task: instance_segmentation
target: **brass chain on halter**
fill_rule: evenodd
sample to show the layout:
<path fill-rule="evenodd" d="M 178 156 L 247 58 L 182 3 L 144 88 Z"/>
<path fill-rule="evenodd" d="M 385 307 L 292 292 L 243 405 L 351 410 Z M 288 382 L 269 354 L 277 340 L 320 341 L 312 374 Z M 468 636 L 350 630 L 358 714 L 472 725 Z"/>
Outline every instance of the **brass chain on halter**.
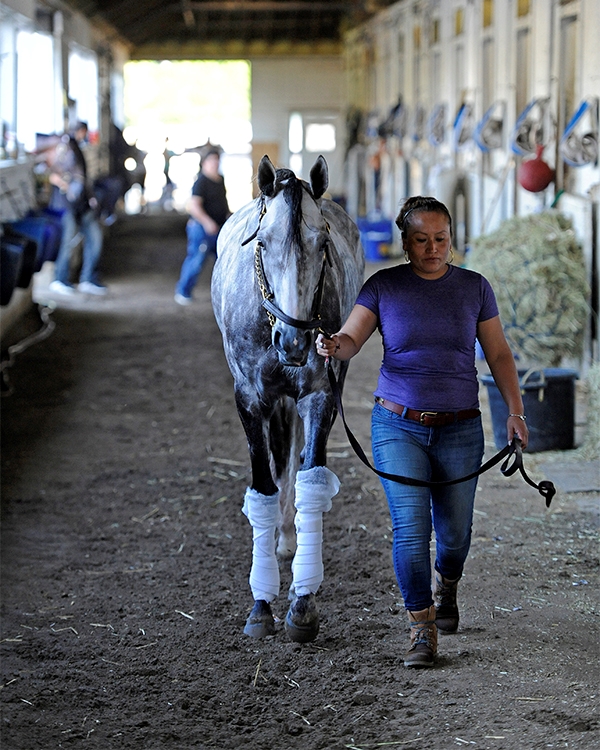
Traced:
<path fill-rule="evenodd" d="M 264 275 L 261 261 L 260 250 L 261 245 L 258 240 L 255 244 L 254 260 L 255 272 L 259 287 L 263 301 L 272 299 L 273 295 L 268 288 Z M 275 316 L 270 311 L 266 310 L 266 311 L 271 327 L 274 327 L 276 320 Z"/>
<path fill-rule="evenodd" d="M 299 321 L 286 315 L 272 302 L 274 295 L 267 283 L 264 272 L 261 250 L 262 244 L 260 240 L 256 240 L 254 252 L 254 263 L 255 273 L 265 309 L 271 328 L 275 326 L 278 317 L 291 325 L 296 325 L 303 328 L 315 328 L 320 332 L 327 336 L 323 328 L 318 324 L 321 320 L 320 310 L 324 288 L 326 266 L 332 264 L 329 252 L 329 243 L 331 236 L 330 224 L 324 218 L 328 239 L 323 252 L 323 261 L 315 303 L 315 311 L 316 319 L 311 321 L 312 326 L 305 321 Z M 266 213 L 266 204 L 263 199 L 260 212 L 258 226 L 254 233 L 241 244 L 244 245 L 257 237 L 262 220 Z"/>
<path fill-rule="evenodd" d="M 260 249 L 262 244 L 258 239 L 255 244 L 254 255 L 254 261 L 255 273 L 263 301 L 273 299 L 273 294 L 269 289 L 264 274 Z M 242 242 L 242 247 L 256 238 L 260 229 L 261 223 L 267 211 L 266 204 L 263 196 L 261 196 L 261 207 L 258 221 L 258 225 L 255 231 L 247 239 Z M 276 319 L 270 311 L 266 310 L 271 327 L 274 327 Z"/>

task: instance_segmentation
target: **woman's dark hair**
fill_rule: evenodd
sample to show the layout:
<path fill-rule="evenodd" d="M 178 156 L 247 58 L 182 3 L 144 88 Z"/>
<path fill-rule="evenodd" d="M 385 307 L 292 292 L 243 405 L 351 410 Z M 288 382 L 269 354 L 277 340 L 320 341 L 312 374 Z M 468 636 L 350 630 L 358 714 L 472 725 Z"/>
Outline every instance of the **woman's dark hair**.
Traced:
<path fill-rule="evenodd" d="M 444 215 L 448 219 L 450 231 L 450 235 L 452 238 L 452 219 L 447 207 L 443 203 L 432 197 L 424 196 L 414 196 L 408 198 L 404 203 L 395 221 L 404 238 L 411 223 L 411 218 L 414 213 L 423 211 L 424 212 L 439 213 Z"/>

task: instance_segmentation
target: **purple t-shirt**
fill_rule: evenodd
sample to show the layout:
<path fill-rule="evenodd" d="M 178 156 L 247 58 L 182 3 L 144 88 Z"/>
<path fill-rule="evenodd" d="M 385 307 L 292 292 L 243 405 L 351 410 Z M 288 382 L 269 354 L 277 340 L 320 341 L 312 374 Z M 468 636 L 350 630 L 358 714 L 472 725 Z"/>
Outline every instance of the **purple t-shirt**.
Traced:
<path fill-rule="evenodd" d="M 477 373 L 475 365 L 475 345 L 477 324 L 499 315 L 493 291 L 488 281 L 476 272 L 452 266 L 442 278 L 428 281 L 415 274 L 407 264 L 378 271 L 365 282 L 356 302 L 370 310 L 377 316 L 384 349 L 384 354 L 375 395 L 417 410 L 453 411 L 479 407 Z"/>

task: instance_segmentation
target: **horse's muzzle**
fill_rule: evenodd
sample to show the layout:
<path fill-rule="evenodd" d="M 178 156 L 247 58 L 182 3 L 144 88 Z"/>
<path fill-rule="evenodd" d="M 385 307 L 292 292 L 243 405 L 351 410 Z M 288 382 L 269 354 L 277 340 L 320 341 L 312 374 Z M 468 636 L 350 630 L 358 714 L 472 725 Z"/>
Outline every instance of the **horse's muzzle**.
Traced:
<path fill-rule="evenodd" d="M 272 339 L 273 345 L 278 354 L 279 360 L 282 365 L 296 367 L 303 367 L 307 362 L 309 353 L 312 347 L 313 339 L 313 332 L 287 326 L 278 327 L 277 325 L 273 328 Z"/>

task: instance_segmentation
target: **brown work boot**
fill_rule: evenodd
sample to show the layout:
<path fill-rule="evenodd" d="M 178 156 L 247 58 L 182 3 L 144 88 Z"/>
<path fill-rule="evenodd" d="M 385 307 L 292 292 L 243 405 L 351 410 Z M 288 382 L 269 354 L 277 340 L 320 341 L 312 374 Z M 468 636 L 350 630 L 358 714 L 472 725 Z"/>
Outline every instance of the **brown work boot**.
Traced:
<path fill-rule="evenodd" d="M 459 621 L 459 612 L 457 604 L 457 588 L 460 577 L 454 580 L 445 579 L 438 571 L 435 571 L 434 599 L 436 612 L 436 624 L 438 631 L 442 634 L 451 634 L 457 632 Z"/>
<path fill-rule="evenodd" d="M 419 611 L 407 611 L 410 625 L 410 633 L 411 645 L 404 659 L 404 666 L 409 667 L 432 667 L 437 653 L 437 630 L 435 620 L 435 606 Z"/>

